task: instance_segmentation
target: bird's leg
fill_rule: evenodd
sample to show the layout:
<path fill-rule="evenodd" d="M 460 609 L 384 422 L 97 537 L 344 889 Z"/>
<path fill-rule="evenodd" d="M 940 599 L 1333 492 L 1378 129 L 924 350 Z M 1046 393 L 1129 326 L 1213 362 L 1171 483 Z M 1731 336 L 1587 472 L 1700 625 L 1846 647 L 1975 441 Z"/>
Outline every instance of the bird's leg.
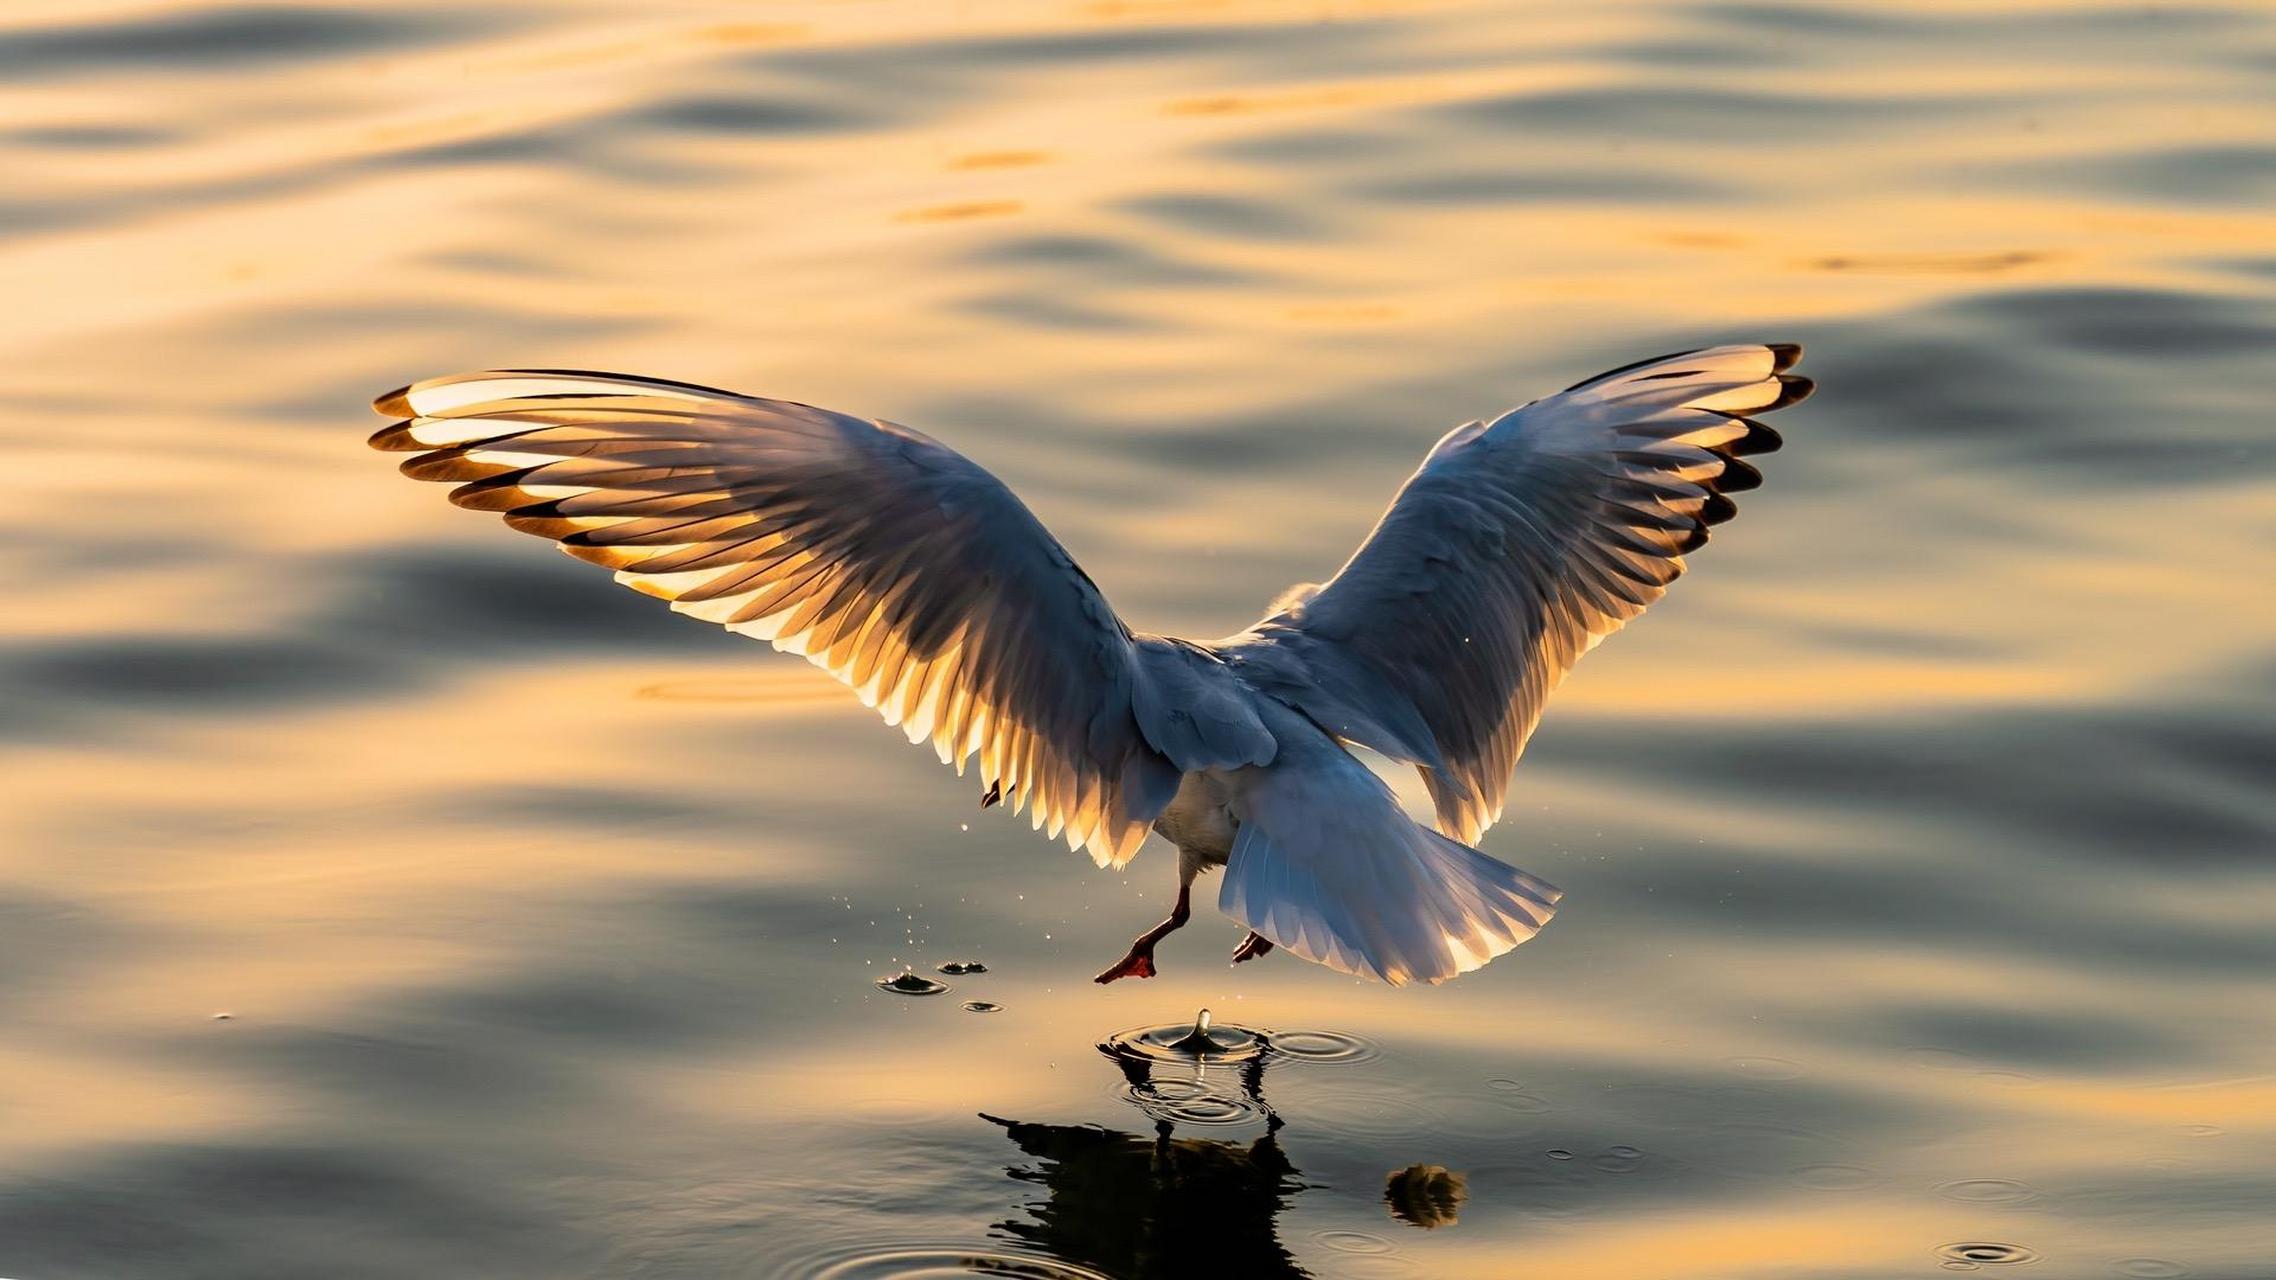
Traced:
<path fill-rule="evenodd" d="M 1274 949 L 1275 944 L 1258 933 L 1252 931 L 1236 948 L 1232 956 L 1232 963 L 1237 964 L 1266 955 Z"/>
<path fill-rule="evenodd" d="M 1124 977 L 1148 978 L 1154 976 L 1153 949 L 1160 939 L 1186 924 L 1190 917 L 1190 896 L 1191 876 L 1184 876 L 1181 882 L 1175 906 L 1168 917 L 1136 939 L 1125 956 L 1094 979 L 1097 983 L 1106 984 Z"/>

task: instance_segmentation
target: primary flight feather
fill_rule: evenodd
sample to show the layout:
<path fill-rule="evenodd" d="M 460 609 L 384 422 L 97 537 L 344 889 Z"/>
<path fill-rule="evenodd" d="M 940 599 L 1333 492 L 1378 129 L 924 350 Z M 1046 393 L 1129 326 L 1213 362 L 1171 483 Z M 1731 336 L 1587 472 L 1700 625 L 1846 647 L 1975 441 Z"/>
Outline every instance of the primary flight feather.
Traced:
<path fill-rule="evenodd" d="M 1194 876 L 1224 866 L 1219 908 L 1249 929 L 1236 961 L 1280 948 L 1341 971 L 1391 982 L 1440 982 L 1508 951 L 1547 923 L 1561 892 L 1470 847 L 1499 816 L 1510 773 L 1551 691 L 1582 654 L 1659 597 L 1759 473 L 1741 459 L 1780 443 L 1754 416 L 1801 400 L 1812 384 L 1789 372 L 1801 349 L 1777 344 L 1712 347 L 1628 365 L 1440 439 L 1354 557 L 1325 586 L 1297 588 L 1249 630 L 1208 644 L 1130 631 L 1062 546 L 1002 483 L 954 450 L 898 424 L 664 380 L 577 371 L 509 370 L 431 379 L 378 398 L 378 411 L 400 420 L 371 437 L 416 479 L 454 482 L 453 503 L 494 513 L 672 606 L 808 658 L 961 773 L 976 759 L 987 805 L 999 799 L 1104 866 L 1123 866 L 1152 829 L 1180 849 L 1177 907 L 1097 980 L 1152 975 L 1154 944 L 1186 921 Z M 1416 824 L 1346 743 L 1419 767 L 1437 810 L 1438 831 Z"/>

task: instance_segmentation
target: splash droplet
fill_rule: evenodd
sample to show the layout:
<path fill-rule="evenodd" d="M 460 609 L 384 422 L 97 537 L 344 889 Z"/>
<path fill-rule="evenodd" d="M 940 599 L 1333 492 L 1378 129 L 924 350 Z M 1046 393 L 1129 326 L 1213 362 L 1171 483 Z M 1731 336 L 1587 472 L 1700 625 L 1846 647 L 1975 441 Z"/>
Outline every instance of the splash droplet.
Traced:
<path fill-rule="evenodd" d="M 989 1013 L 1001 1011 L 1003 1007 L 999 1004 L 986 1001 L 975 1000 L 966 1002 L 961 1006 L 965 1011 L 977 1013 Z"/>
<path fill-rule="evenodd" d="M 1197 1059 L 1212 1063 L 1242 1061 L 1265 1052 L 1266 1038 L 1260 1031 L 1232 1024 L 1203 1025 L 1198 1020 L 1193 1024 L 1165 1024 L 1131 1029 L 1117 1033 L 1099 1044 L 1100 1050 L 1112 1057 L 1157 1062 L 1193 1062 Z M 1206 1043 L 1207 1048 L 1195 1042 L 1197 1031 Z"/>
<path fill-rule="evenodd" d="M 946 985 L 907 971 L 893 977 L 876 979 L 876 984 L 880 989 L 897 994 L 920 996 L 938 995 L 951 989 Z"/>
<path fill-rule="evenodd" d="M 988 969 L 984 963 L 976 961 L 950 961 L 937 966 L 937 972 L 950 976 L 987 973 Z"/>

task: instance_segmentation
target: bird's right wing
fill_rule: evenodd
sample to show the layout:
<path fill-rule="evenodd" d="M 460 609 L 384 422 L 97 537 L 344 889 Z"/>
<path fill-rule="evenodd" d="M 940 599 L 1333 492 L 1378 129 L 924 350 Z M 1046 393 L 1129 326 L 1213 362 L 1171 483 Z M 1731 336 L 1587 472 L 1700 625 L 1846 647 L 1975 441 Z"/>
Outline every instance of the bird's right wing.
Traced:
<path fill-rule="evenodd" d="M 1325 588 L 1224 646 L 1255 683 L 1298 705 L 1332 733 L 1421 765 L 1445 833 L 1470 844 L 1499 816 L 1510 774 L 1550 692 L 1589 648 L 1654 602 L 1685 568 L 1684 560 L 1734 508 L 1726 494 L 1755 487 L 1761 476 L 1739 457 L 1777 448 L 1779 436 L 1749 417 L 1797 402 L 1811 389 L 1808 380 L 1787 374 L 1801 350 L 1787 345 L 1743 345 L 1681 353 L 1614 370 L 1482 424 L 1460 427 L 1437 444 L 1357 553 Z"/>
<path fill-rule="evenodd" d="M 915 741 L 927 741 L 960 771 L 976 753 L 990 792 L 1107 865 L 1127 861 L 1177 787 L 1181 771 L 1147 743 L 1132 711 L 1138 664 L 1132 636 L 1066 551 L 1004 485 L 972 461 L 914 430 L 826 410 L 672 382 L 595 373 L 522 369 L 429 380 L 379 398 L 377 409 L 404 419 L 371 438 L 377 449 L 417 452 L 401 469 L 415 479 L 456 482 L 453 503 L 502 514 L 511 527 L 554 540 L 570 555 L 615 570 L 618 580 L 689 614 L 765 640 L 826 669 Z"/>

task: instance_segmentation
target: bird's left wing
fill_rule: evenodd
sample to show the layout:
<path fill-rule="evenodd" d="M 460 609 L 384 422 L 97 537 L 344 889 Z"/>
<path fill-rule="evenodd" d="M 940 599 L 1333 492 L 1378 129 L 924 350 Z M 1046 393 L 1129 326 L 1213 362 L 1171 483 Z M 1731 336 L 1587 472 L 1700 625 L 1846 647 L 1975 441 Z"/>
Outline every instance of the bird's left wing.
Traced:
<path fill-rule="evenodd" d="M 1436 445 L 1358 552 L 1326 587 L 1223 645 L 1251 681 L 1297 705 L 1332 734 L 1422 766 L 1444 833 L 1469 845 L 1499 816 L 1511 771 L 1551 691 L 1589 648 L 1660 598 L 1713 526 L 1734 513 L 1728 494 L 1757 486 L 1761 476 L 1740 456 L 1774 450 L 1780 437 L 1751 417 L 1798 401 L 1812 389 L 1808 380 L 1785 372 L 1801 355 L 1794 345 L 1736 345 L 1681 353 L 1614 370 L 1480 424 L 1457 428 Z"/>
<path fill-rule="evenodd" d="M 458 506 L 501 513 L 511 527 L 554 540 L 570 555 L 614 570 L 619 581 L 691 614 L 807 657 L 960 772 L 975 753 L 987 788 L 1105 866 L 1127 862 L 1178 785 L 1178 770 L 1145 743 L 1132 714 L 1133 638 L 1094 585 L 1024 504 L 984 468 L 915 430 L 812 407 L 666 381 L 573 371 L 515 370 L 433 379 L 378 398 L 375 408 L 402 420 L 372 436 L 374 448 L 418 453 L 401 467 L 413 479 L 456 482 L 450 498 Z"/>

